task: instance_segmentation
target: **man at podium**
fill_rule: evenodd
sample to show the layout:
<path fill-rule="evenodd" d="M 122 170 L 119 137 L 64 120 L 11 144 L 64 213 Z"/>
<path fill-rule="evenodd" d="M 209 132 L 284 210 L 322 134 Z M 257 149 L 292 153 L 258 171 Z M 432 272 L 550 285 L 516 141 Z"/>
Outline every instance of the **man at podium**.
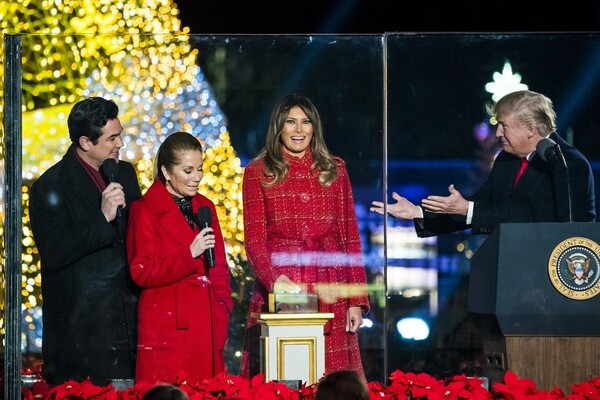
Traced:
<path fill-rule="evenodd" d="M 488 113 L 497 120 L 496 136 L 502 147 L 485 182 L 472 196 L 463 196 L 451 183 L 448 196 L 429 196 L 418 206 L 394 192 L 392 196 L 396 203 L 387 205 L 387 213 L 393 217 L 415 221 L 416 232 L 420 238 L 472 228 L 474 234 L 490 234 L 499 223 L 532 222 L 594 222 L 596 217 L 593 173 L 589 163 L 582 153 L 562 139 L 556 132 L 556 114 L 551 100 L 542 94 L 526 90 L 509 93 L 488 108 Z M 370 211 L 384 214 L 383 202 L 373 201 Z"/>

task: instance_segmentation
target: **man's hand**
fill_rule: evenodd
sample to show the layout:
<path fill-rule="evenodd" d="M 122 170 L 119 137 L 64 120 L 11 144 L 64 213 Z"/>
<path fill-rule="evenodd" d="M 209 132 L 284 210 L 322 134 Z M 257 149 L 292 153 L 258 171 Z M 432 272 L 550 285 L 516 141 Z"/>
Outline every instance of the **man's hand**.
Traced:
<path fill-rule="evenodd" d="M 105 217 L 108 223 L 115 219 L 117 215 L 117 211 L 118 207 L 125 207 L 126 205 L 125 194 L 122 185 L 116 182 L 111 182 L 102 193 L 101 206 L 101 210 Z"/>
<path fill-rule="evenodd" d="M 452 183 L 448 188 L 450 195 L 445 197 L 441 196 L 429 196 L 425 199 L 422 200 L 422 207 L 429 212 L 438 213 L 451 214 L 464 215 L 466 216 L 468 212 L 468 206 L 469 202 L 463 198 L 460 192 L 456 189 Z"/>
<path fill-rule="evenodd" d="M 387 214 L 396 218 L 411 220 L 422 217 L 420 208 L 415 205 L 410 201 L 394 192 L 392 193 L 392 197 L 397 203 L 387 205 Z M 382 214 L 384 213 L 384 203 L 377 201 L 373 201 L 370 211 Z"/>

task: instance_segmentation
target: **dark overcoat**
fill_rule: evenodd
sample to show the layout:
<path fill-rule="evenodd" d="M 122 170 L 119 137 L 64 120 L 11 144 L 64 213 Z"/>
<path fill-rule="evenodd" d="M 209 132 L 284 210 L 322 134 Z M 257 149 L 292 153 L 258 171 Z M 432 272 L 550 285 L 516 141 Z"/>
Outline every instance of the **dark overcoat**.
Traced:
<path fill-rule="evenodd" d="M 109 223 L 100 209 L 102 195 L 70 148 L 60 161 L 49 169 L 32 185 L 29 207 L 33 236 L 41 258 L 43 329 L 43 376 L 49 383 L 56 384 L 72 379 L 80 381 L 89 376 L 95 384 L 105 385 L 109 379 L 126 379 L 134 377 L 136 336 L 136 309 L 138 290 L 129 276 L 125 248 L 125 235 L 128 207 L 124 208 L 121 217 Z M 136 173 L 131 163 L 119 161 L 117 181 L 123 185 L 128 206 L 141 195 Z"/>

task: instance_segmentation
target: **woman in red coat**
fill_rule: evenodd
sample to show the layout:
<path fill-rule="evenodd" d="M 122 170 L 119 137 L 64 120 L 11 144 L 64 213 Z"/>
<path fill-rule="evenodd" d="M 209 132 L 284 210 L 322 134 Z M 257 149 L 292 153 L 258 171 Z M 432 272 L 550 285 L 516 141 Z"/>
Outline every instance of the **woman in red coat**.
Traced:
<path fill-rule="evenodd" d="M 243 199 L 246 254 L 256 274 L 255 287 L 251 299 L 250 312 L 266 311 L 268 292 L 300 292 L 319 293 L 319 312 L 332 312 L 335 316 L 325 327 L 325 373 L 341 370 L 352 370 L 364 376 L 356 332 L 362 323 L 362 314 L 368 311 L 369 305 L 366 287 L 366 278 L 350 180 L 343 160 L 330 154 L 325 144 L 320 117 L 313 103 L 306 96 L 290 95 L 281 99 L 272 114 L 264 148 L 257 158 L 246 167 L 243 182 Z M 246 346 L 243 356 L 241 372 L 242 376 L 250 376 L 256 373 L 254 353 L 258 345 L 254 341 L 256 321 L 249 317 Z"/>
<path fill-rule="evenodd" d="M 187 376 L 187 382 L 196 383 L 225 370 L 223 352 L 227 336 L 229 315 L 233 302 L 230 295 L 229 274 L 222 234 L 212 201 L 197 192 L 202 176 L 203 153 L 200 142 L 189 133 L 178 132 L 169 136 L 160 147 L 156 157 L 155 181 L 142 198 L 131 205 L 127 238 L 127 248 L 132 278 L 143 289 L 138 306 L 138 345 L 136 371 L 136 381 L 156 382 L 165 380 L 172 381 L 175 376 Z M 200 225 L 196 217 L 201 207 L 207 207 L 212 217 Z M 214 267 L 208 264 L 209 252 L 214 252 Z"/>

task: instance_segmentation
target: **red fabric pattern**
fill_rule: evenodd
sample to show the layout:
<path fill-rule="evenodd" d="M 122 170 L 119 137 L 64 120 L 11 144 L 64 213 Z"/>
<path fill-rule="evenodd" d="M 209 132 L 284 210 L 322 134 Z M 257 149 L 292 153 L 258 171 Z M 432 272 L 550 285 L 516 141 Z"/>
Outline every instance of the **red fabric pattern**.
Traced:
<path fill-rule="evenodd" d="M 243 190 L 245 241 L 246 252 L 255 272 L 257 279 L 250 306 L 250 312 L 266 311 L 267 296 L 279 275 L 284 274 L 297 283 L 306 285 L 308 292 L 319 292 L 319 312 L 333 312 L 336 316 L 325 326 L 326 364 L 326 373 L 343 369 L 352 369 L 364 375 L 356 334 L 350 334 L 345 331 L 347 309 L 357 305 L 368 311 L 369 305 L 366 287 L 366 279 L 350 181 L 343 160 L 336 158 L 338 177 L 329 187 L 322 187 L 314 173 L 310 171 L 313 160 L 309 149 L 302 158 L 285 155 L 290 167 L 288 175 L 284 180 L 271 187 L 262 187 L 264 162 L 260 160 L 250 164 L 245 168 Z M 247 352 L 245 352 L 241 372 L 242 376 L 248 376 Z M 249 318 L 249 328 L 257 323 L 254 319 Z"/>

